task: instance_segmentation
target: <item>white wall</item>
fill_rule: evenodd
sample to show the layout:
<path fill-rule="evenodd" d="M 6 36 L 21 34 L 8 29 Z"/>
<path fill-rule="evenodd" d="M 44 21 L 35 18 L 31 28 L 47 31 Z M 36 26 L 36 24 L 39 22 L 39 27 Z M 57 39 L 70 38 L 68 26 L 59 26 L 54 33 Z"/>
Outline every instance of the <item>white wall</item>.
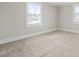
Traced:
<path fill-rule="evenodd" d="M 46 3 L 42 3 L 42 7 L 41 5 L 42 9 L 42 25 L 40 26 L 27 27 L 26 22 L 28 19 L 27 20 L 26 7 L 27 9 L 26 3 L 22 2 L 16 3 L 17 2 L 11 3 L 11 2 L 9 3 L 5 2 L 7 3 L 0 2 L 0 40 L 3 39 L 9 38 L 13 37 L 12 38 L 14 37 L 26 35 L 26 36 L 32 34 L 45 31 L 50 31 L 52 28 L 52 30 L 57 28 L 57 27 L 61 29 L 66 29 L 72 31 L 79 31 L 79 24 L 73 24 L 73 5 L 62 6 L 57 8 L 57 7 Z M 12 40 L 8 39 L 10 40 L 5 40 L 7 41 Z M 5 41 L 4 39 L 3 42 Z"/>
<path fill-rule="evenodd" d="M 73 13 L 72 14 L 73 10 L 72 6 L 61 6 L 60 9 L 59 13 L 60 15 L 59 14 L 60 19 L 59 20 L 60 24 L 60 28 L 65 28 L 70 29 L 72 24 L 73 18 L 72 19 Z"/>
<path fill-rule="evenodd" d="M 26 22 L 28 19 L 27 20 L 26 7 L 27 9 L 26 4 L 27 3 L 21 2 L 17 3 L 19 2 L 13 2 L 15 3 L 11 2 L 13 3 L 9 2 L 11 3 L 7 2 L 9 3 L 5 2 L 6 3 L 0 2 L 0 40 L 3 39 L 11 38 L 20 36 L 23 35 L 21 36 L 26 35 L 26 36 L 32 34 L 39 32 L 48 31 L 50 31 L 52 28 L 52 30 L 55 29 L 56 29 L 56 21 L 57 19 L 56 14 L 57 16 L 56 9 L 57 11 L 56 7 L 50 5 L 45 3 L 42 3 L 42 25 L 40 26 L 27 27 Z M 3 41 L 5 41 L 4 39 Z M 7 41 L 9 41 L 8 39 Z M 12 41 L 11 39 L 10 41 Z"/>
<path fill-rule="evenodd" d="M 73 15 L 74 9 L 74 5 L 70 5 L 68 6 L 61 6 L 60 9 L 59 15 L 60 14 L 59 18 L 60 16 L 59 21 L 59 28 L 62 29 L 75 32 L 79 32 L 79 24 L 75 24 L 73 23 L 74 17 L 74 13 Z"/>
<path fill-rule="evenodd" d="M 18 2 L 9 2 L 11 3 L 5 2 L 0 2 L 0 40 L 4 38 L 5 40 L 5 38 L 14 37 L 22 33 L 23 32 L 25 32 L 25 23 L 26 13 L 25 15 L 26 11 L 26 3 L 22 2 L 16 3 Z"/>

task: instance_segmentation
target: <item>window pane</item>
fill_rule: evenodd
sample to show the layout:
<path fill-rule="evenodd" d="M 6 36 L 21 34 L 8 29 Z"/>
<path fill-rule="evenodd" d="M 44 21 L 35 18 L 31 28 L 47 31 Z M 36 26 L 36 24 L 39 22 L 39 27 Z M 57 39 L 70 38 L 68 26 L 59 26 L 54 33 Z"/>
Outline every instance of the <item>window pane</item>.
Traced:
<path fill-rule="evenodd" d="M 38 3 L 28 3 L 28 24 L 40 24 L 40 4 Z"/>
<path fill-rule="evenodd" d="M 34 14 L 29 14 L 28 17 L 28 24 L 35 24 L 40 23 L 40 15 L 38 14 L 37 13 L 35 17 Z"/>
<path fill-rule="evenodd" d="M 75 24 L 79 24 L 79 5 L 76 5 L 75 8 L 74 12 L 76 13 L 74 13 L 75 15 L 73 22 Z"/>
<path fill-rule="evenodd" d="M 79 13 L 79 6 L 75 6 L 75 13 Z"/>
<path fill-rule="evenodd" d="M 36 3 L 28 3 L 28 13 L 31 14 L 40 14 L 40 5 Z"/>

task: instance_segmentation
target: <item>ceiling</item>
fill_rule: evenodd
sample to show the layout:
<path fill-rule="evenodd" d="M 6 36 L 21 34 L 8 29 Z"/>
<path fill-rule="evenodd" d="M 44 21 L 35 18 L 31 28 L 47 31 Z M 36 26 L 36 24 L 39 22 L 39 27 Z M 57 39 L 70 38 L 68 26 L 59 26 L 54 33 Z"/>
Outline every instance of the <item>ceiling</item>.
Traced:
<path fill-rule="evenodd" d="M 58 6 L 67 5 L 71 5 L 79 3 L 77 2 L 46 2 L 49 4 Z"/>

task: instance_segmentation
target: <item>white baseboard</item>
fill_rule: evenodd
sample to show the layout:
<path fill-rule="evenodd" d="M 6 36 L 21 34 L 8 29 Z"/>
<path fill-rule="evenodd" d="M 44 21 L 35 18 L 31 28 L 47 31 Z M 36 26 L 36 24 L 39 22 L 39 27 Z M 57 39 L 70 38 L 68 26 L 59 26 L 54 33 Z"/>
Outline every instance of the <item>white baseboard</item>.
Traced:
<path fill-rule="evenodd" d="M 70 32 L 79 34 L 79 31 L 75 31 L 68 29 L 57 28 L 59 29 L 58 30 Z"/>
<path fill-rule="evenodd" d="M 18 36 L 5 39 L 0 40 L 0 44 L 2 44 L 15 41 L 18 40 L 24 39 L 30 37 L 42 34 L 54 31 L 58 30 L 55 28 L 56 29 L 52 29 L 48 30 L 35 33 L 28 35 L 22 35 Z"/>

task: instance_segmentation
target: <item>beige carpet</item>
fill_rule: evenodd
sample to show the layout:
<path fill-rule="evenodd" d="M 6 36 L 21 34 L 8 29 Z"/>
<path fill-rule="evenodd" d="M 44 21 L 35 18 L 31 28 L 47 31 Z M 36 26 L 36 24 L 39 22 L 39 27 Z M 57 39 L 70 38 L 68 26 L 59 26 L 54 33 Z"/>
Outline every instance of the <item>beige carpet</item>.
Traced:
<path fill-rule="evenodd" d="M 39 35 L 29 38 L 28 38 L 21 40 L 13 42 L 8 43 L 6 44 L 0 45 L 0 56 L 3 57 L 1 56 L 6 57 L 57 57 L 55 56 L 63 57 L 67 57 L 65 56 L 70 57 L 72 57 L 79 56 L 79 34 L 72 33 L 61 31 L 54 31 L 56 32 L 52 32 L 45 34 Z"/>

